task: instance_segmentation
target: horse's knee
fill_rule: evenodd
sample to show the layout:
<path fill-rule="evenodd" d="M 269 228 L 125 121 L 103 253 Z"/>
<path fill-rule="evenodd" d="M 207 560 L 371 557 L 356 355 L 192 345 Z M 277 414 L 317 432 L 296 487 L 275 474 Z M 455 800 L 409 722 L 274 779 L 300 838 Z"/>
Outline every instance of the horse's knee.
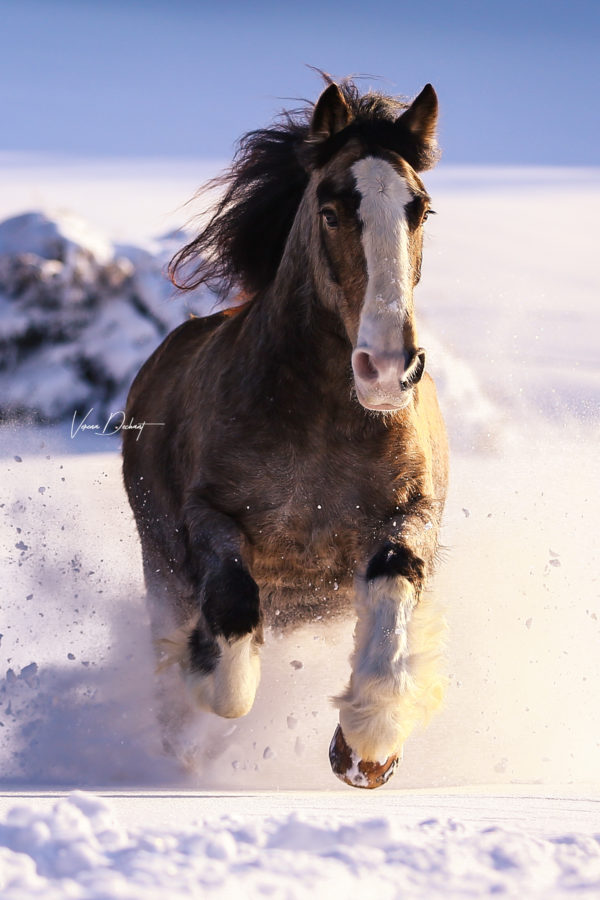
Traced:
<path fill-rule="evenodd" d="M 258 587 L 247 570 L 238 560 L 226 560 L 217 568 L 208 574 L 203 589 L 202 611 L 208 627 L 213 635 L 222 636 L 228 640 L 242 637 L 256 630 L 260 624 L 260 604 Z"/>
<path fill-rule="evenodd" d="M 369 562 L 366 574 L 366 582 L 376 582 L 382 578 L 393 578 L 402 577 L 406 579 L 412 584 L 417 596 L 419 596 L 425 584 L 426 576 L 425 562 L 406 545 L 387 542 L 374 555 Z"/>

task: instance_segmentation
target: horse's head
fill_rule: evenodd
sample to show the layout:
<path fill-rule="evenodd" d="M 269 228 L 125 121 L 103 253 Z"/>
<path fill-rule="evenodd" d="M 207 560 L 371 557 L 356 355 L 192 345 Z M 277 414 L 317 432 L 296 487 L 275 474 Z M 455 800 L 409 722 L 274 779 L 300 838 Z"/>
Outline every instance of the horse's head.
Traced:
<path fill-rule="evenodd" d="M 412 390 L 424 373 L 425 352 L 417 343 L 412 292 L 420 277 L 423 224 L 429 211 L 429 198 L 417 173 L 432 166 L 436 159 L 437 97 L 428 84 L 409 107 L 374 91 L 361 95 L 350 80 L 339 85 L 331 82 L 310 112 L 287 113 L 277 125 L 245 134 L 231 168 L 207 186 L 224 190 L 202 232 L 174 256 L 170 269 L 175 284 L 190 290 L 204 283 L 215 288 L 223 299 L 240 290 L 262 311 L 261 326 L 267 313 L 274 333 L 279 326 L 275 311 L 285 315 L 284 298 L 300 299 L 293 289 L 311 284 L 305 298 L 316 292 L 322 304 L 340 318 L 349 341 L 356 393 L 362 406 L 377 411 L 396 411 L 410 404 Z"/>
<path fill-rule="evenodd" d="M 378 110 L 376 94 L 373 108 L 355 116 L 339 86 L 332 83 L 322 94 L 314 108 L 307 144 L 306 165 L 310 173 L 304 213 L 310 220 L 317 289 L 323 303 L 340 315 L 352 347 L 352 366 L 357 397 L 364 407 L 378 411 L 402 410 L 411 401 L 412 389 L 424 373 L 425 351 L 418 346 L 414 317 L 413 291 L 420 277 L 424 223 L 430 210 L 430 199 L 417 173 L 434 164 L 436 147 L 437 97 L 431 85 L 427 85 L 411 105 L 397 116 L 390 115 L 388 107 Z"/>

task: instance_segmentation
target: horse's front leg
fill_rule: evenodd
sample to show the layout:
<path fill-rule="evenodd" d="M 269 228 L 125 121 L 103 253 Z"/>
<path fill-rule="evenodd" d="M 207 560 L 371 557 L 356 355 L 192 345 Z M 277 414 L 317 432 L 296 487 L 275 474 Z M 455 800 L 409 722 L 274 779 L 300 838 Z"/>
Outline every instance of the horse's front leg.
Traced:
<path fill-rule="evenodd" d="M 347 783 L 357 787 L 373 788 L 385 783 L 392 774 L 402 753 L 402 746 L 417 723 L 427 718 L 441 703 L 444 686 L 439 664 L 445 624 L 423 592 L 435 556 L 438 526 L 430 504 L 424 502 L 416 506 L 402 518 L 390 523 L 389 534 L 369 560 L 356 582 L 356 605 L 357 619 L 351 678 L 347 689 L 337 700 L 340 725 L 336 731 L 330 749 L 330 759 L 334 773 Z"/>
<path fill-rule="evenodd" d="M 253 704 L 260 676 L 259 644 L 263 642 L 258 588 L 249 571 L 247 542 L 236 523 L 229 517 L 214 509 L 199 496 L 194 496 L 186 504 L 184 518 L 186 546 L 185 579 L 189 585 L 194 599 L 195 613 L 187 624 L 159 643 L 163 665 L 179 663 L 192 700 L 198 707 L 225 717 L 238 717 L 247 713 Z"/>

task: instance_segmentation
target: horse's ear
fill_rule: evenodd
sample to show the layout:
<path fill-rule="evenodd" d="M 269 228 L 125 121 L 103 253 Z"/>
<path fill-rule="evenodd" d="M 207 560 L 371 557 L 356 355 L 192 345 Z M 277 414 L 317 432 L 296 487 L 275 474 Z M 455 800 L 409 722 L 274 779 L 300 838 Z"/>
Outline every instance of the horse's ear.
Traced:
<path fill-rule="evenodd" d="M 413 159 L 406 159 L 417 172 L 429 168 L 434 165 L 438 157 L 436 130 L 438 114 L 438 102 L 436 93 L 431 84 L 427 84 L 405 112 L 398 117 L 396 123 L 409 133 L 414 145 Z"/>
<path fill-rule="evenodd" d="M 319 142 L 327 139 L 343 129 L 348 123 L 350 119 L 350 112 L 342 93 L 336 83 L 331 83 L 321 94 L 315 106 L 310 125 L 309 138 L 310 142 Z"/>

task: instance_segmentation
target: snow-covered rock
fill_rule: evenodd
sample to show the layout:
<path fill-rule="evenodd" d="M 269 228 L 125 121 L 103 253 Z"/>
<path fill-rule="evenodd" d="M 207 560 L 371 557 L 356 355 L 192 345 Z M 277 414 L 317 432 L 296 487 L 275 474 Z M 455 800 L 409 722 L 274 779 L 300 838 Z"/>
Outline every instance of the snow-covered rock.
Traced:
<path fill-rule="evenodd" d="M 86 222 L 79 217 L 69 212 L 63 212 L 55 219 L 51 219 L 41 212 L 29 212 L 6 220 L 0 224 L 0 254 L 4 256 L 13 256 L 28 252 L 47 260 L 59 260 L 66 264 L 73 265 L 77 260 L 85 257 L 102 266 L 110 263 L 114 255 L 112 244 L 101 234 L 97 232 Z"/>
<path fill-rule="evenodd" d="M 136 371 L 169 331 L 184 320 L 190 312 L 202 313 L 214 305 L 214 297 L 207 292 L 184 296 L 175 292 L 164 272 L 174 242 L 171 234 L 158 244 L 157 255 L 133 246 L 116 246 L 77 217 L 67 212 L 51 218 L 41 212 L 30 212 L 0 222 L 0 417 L 56 421 L 71 418 L 76 408 L 93 407 L 107 414 L 121 407 Z"/>

